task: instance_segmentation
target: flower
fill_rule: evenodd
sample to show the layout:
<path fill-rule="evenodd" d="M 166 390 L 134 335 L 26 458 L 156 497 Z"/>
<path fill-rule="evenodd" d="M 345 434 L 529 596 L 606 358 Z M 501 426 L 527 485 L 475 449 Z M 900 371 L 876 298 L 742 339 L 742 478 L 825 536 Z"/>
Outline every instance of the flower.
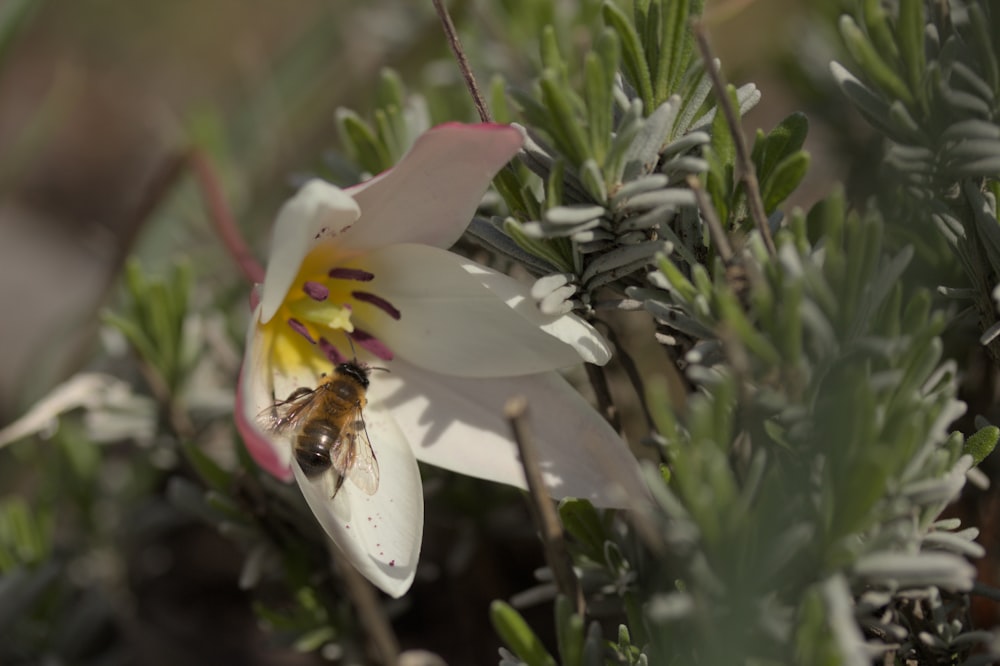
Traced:
<path fill-rule="evenodd" d="M 621 485 L 641 483 L 635 461 L 620 438 L 554 370 L 584 361 L 603 365 L 611 357 L 606 341 L 587 323 L 574 315 L 542 315 L 522 284 L 446 250 L 463 233 L 492 177 L 521 148 L 522 134 L 508 126 L 446 124 L 425 132 L 395 168 L 346 191 L 316 179 L 309 182 L 282 208 L 275 223 L 272 253 L 249 329 L 237 400 L 237 422 L 252 456 L 267 470 L 285 480 L 295 476 L 309 505 L 330 537 L 363 575 L 392 596 L 402 596 L 413 580 L 423 530 L 423 498 L 417 459 L 474 476 L 525 487 L 523 471 L 503 413 L 504 401 L 517 394 L 527 397 L 535 418 L 531 423 L 549 490 L 556 496 L 582 496 L 605 505 L 622 503 Z M 355 356 L 362 362 L 388 371 L 372 373 L 364 417 L 381 474 L 377 491 L 370 495 L 348 479 L 335 494 L 329 481 L 309 479 L 292 458 L 294 432 L 261 428 L 260 418 L 299 387 L 314 388 L 336 365 Z"/>

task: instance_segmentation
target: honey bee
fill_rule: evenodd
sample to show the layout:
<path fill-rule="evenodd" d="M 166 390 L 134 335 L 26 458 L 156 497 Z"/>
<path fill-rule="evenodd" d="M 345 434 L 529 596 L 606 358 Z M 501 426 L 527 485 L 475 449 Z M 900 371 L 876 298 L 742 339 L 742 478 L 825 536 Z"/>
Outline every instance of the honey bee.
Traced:
<path fill-rule="evenodd" d="M 301 387 L 292 392 L 285 400 L 276 402 L 265 419 L 270 430 L 277 433 L 292 432 L 294 457 L 309 481 L 319 480 L 324 474 L 331 473 L 335 475 L 332 500 L 347 479 L 364 492 L 371 495 L 377 491 L 379 483 L 379 468 L 364 422 L 363 409 L 367 403 L 366 393 L 369 386 L 370 369 L 355 361 L 347 361 L 337 365 L 332 375 L 324 376 L 316 388 Z"/>

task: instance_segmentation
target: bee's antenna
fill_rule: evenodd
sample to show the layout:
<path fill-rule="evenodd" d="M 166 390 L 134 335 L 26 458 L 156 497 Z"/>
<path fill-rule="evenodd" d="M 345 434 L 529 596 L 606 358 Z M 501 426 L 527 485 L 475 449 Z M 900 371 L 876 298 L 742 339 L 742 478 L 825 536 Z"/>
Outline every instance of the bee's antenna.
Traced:
<path fill-rule="evenodd" d="M 387 368 L 383 367 L 371 366 L 366 363 L 359 362 L 353 340 L 346 332 L 345 335 L 352 352 L 354 362 L 364 367 L 368 370 L 377 370 L 387 372 L 391 371 Z"/>

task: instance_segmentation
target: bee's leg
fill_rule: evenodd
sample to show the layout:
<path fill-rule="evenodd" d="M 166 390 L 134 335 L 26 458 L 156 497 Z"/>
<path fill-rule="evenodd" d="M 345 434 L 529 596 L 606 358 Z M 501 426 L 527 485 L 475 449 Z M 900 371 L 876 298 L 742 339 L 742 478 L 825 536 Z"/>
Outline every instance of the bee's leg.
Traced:
<path fill-rule="evenodd" d="M 335 486 L 331 499 L 335 497 L 343 485 L 346 478 L 344 475 L 338 474 L 336 479 Z"/>

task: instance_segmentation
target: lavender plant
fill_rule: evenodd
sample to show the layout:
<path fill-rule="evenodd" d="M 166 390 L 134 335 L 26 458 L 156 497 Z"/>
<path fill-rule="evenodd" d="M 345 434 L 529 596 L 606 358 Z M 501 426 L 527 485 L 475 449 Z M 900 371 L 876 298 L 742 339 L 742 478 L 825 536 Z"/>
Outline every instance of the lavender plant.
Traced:
<path fill-rule="evenodd" d="M 956 317 L 910 274 L 914 251 L 891 234 L 904 227 L 937 229 L 964 270 L 965 282 L 943 290 L 973 304 L 986 344 L 996 345 L 997 163 L 997 11 L 988 3 L 866 2 L 839 26 L 859 73 L 834 63 L 831 71 L 844 92 L 885 140 L 888 172 L 876 200 L 853 208 L 839 190 L 807 211 L 783 209 L 809 168 L 806 116 L 794 113 L 747 146 L 736 119 L 762 99 L 756 85 L 724 86 L 720 64 L 697 39 L 701 1 L 635 0 L 631 5 L 587 2 L 576 15 L 554 2 L 505 2 L 500 45 L 537 46 L 539 68 L 530 81 L 494 79 L 487 98 L 495 121 L 517 126 L 522 148 L 482 200 L 458 249 L 507 272 L 528 273 L 533 286 L 509 299 L 546 333 L 571 321 L 599 364 L 610 350 L 620 377 L 591 364 L 586 372 L 601 413 L 616 429 L 642 433 L 631 449 L 644 459 L 640 478 L 625 447 L 595 451 L 583 440 L 588 427 L 560 422 L 547 397 L 564 389 L 562 379 L 502 380 L 492 394 L 525 392 L 528 414 L 510 416 L 530 487 L 532 432 L 543 443 L 561 439 L 567 455 L 547 460 L 550 469 L 576 457 L 605 473 L 589 490 L 613 509 L 570 496 L 558 501 L 558 521 L 535 487 L 531 499 L 547 562 L 534 586 L 489 607 L 502 665 L 988 663 L 1000 660 L 995 634 L 969 621 L 970 592 L 980 591 L 971 561 L 984 555 L 977 529 L 943 513 L 969 482 L 986 489 L 990 480 L 977 467 L 1000 440 L 1000 430 L 981 417 L 962 422 L 964 359 L 946 357 L 941 338 Z M 262 463 L 261 448 L 246 450 L 202 389 L 219 381 L 195 376 L 242 345 L 244 316 L 234 315 L 209 337 L 210 313 L 236 308 L 223 297 L 198 301 L 187 268 L 154 280 L 133 264 L 126 273 L 124 297 L 105 323 L 129 344 L 140 380 L 114 384 L 107 375 L 69 385 L 30 425 L 83 406 L 85 421 L 64 418 L 56 440 L 83 498 L 74 515 L 96 527 L 75 544 L 89 554 L 111 547 L 116 531 L 98 506 L 146 499 L 173 522 L 190 515 L 217 529 L 241 554 L 238 584 L 253 596 L 255 614 L 278 641 L 343 663 L 396 662 L 401 652 L 390 623 L 407 609 L 375 595 L 351 565 L 366 555 L 328 550 L 357 517 L 314 508 L 328 499 L 280 482 L 281 460 Z M 76 556 L 58 547 L 53 528 L 64 494 L 34 507 L 15 498 L 0 503 L 0 632 L 18 637 L 0 647 L 0 661 L 37 653 L 72 662 L 100 654 L 89 639 L 116 625 L 96 586 L 59 577 Z M 388 68 L 376 83 L 371 114 L 342 109 L 335 115 L 343 150 L 311 170 L 347 187 L 394 168 L 437 120 L 434 92 L 414 93 Z M 472 537 L 485 541 L 487 525 L 519 500 L 515 493 L 463 489 L 453 476 L 424 467 L 425 493 L 394 495 L 433 511 L 474 512 Z M 122 461 L 101 440 L 141 442 L 147 463 L 130 463 L 131 483 L 101 486 L 99 469 Z M 294 335 L 257 315 L 252 324 L 293 338 L 275 367 L 320 345 L 300 318 Z M 414 560 L 406 581 L 372 557 L 361 573 L 396 597 L 421 575 Z M 313 204 L 347 210 L 365 186 L 320 197 L 298 196 L 286 211 Z M 316 285 L 277 299 L 259 274 L 276 307 L 316 313 Z M 322 265 L 329 277 L 372 281 L 367 267 Z M 312 268 L 312 248 L 285 262 L 288 282 Z M 555 630 L 529 619 L 529 605 L 551 602 Z M 486 394 L 485 379 L 448 378 L 464 396 Z M 642 318 L 654 349 L 623 328 L 624 317 Z M 38 627 L 54 618 L 73 628 L 51 641 Z M 448 428 L 425 406 L 412 424 Z M 469 448 L 494 442 L 497 428 L 484 427 Z M 0 434 L 0 442 L 43 428 L 23 425 Z M 28 463 L 38 462 L 37 448 L 12 446 Z M 442 559 L 449 570 L 460 569 L 457 545 Z M 410 169 L 402 187 L 422 207 Z M 566 474 L 562 484 L 581 489 L 589 477 Z M 326 328 L 347 330 L 350 308 Z M 524 67 L 525 54 L 511 48 L 512 70 Z M 500 405 L 475 406 L 500 421 Z M 494 129 L 513 153 L 513 133 Z M 381 313 L 400 312 L 380 295 Z M 360 202 L 381 212 L 377 198 Z"/>

